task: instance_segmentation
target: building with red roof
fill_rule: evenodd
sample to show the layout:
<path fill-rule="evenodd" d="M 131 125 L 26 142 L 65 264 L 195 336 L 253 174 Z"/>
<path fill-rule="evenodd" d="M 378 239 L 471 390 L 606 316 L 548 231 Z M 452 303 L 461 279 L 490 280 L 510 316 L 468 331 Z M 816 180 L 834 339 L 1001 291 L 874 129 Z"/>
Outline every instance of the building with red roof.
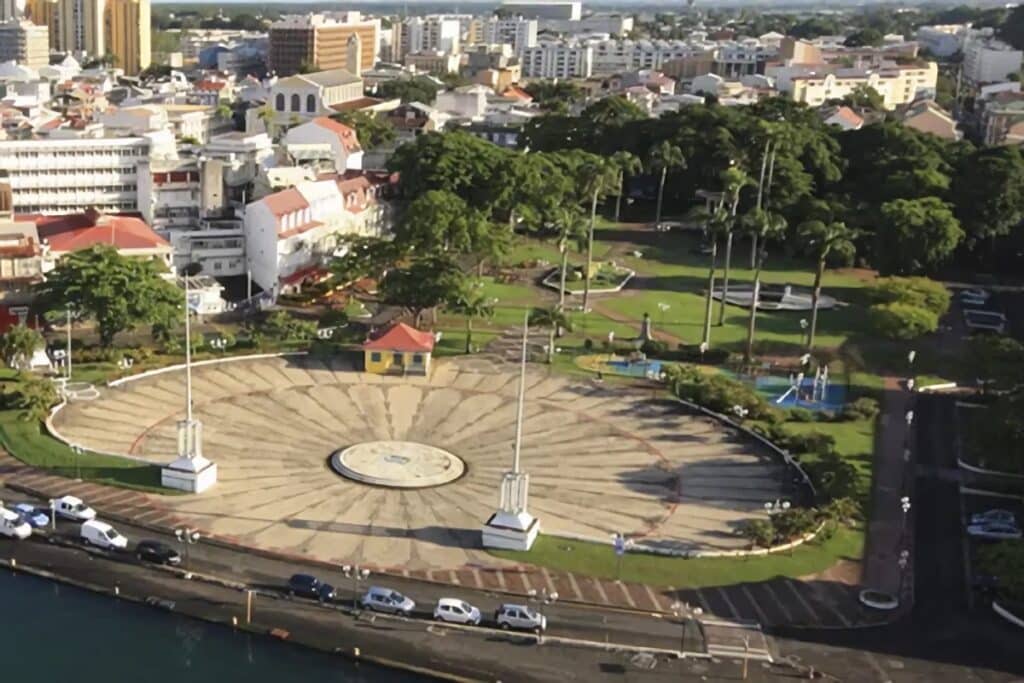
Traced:
<path fill-rule="evenodd" d="M 363 150 L 359 142 L 356 130 L 329 117 L 315 117 L 307 123 L 290 128 L 285 135 L 285 148 L 289 149 L 309 145 L 324 145 L 329 146 L 336 173 L 343 173 L 349 169 L 358 170 L 362 168 L 363 158 Z"/>
<path fill-rule="evenodd" d="M 398 322 L 390 326 L 381 333 L 363 343 L 365 371 L 377 374 L 417 374 L 426 375 L 429 371 L 431 357 L 435 342 L 434 333 L 419 330 L 411 326 Z"/>
<path fill-rule="evenodd" d="M 125 215 L 108 215 L 91 209 L 83 213 L 58 216 L 18 216 L 19 220 L 29 220 L 34 222 L 50 262 L 54 262 L 63 255 L 99 244 L 114 246 L 122 255 L 139 258 L 158 259 L 170 267 L 173 255 L 172 245 L 157 233 L 139 217 Z"/>

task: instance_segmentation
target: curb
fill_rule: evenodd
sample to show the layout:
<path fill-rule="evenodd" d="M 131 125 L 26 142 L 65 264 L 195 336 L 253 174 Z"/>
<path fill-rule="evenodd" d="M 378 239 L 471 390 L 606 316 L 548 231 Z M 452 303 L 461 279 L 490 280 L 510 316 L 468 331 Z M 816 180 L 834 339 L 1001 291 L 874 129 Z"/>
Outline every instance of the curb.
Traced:
<path fill-rule="evenodd" d="M 1006 621 L 1019 627 L 1024 629 L 1024 618 L 1018 616 L 1008 609 L 993 601 L 992 606 L 993 611 L 1003 619 Z"/>

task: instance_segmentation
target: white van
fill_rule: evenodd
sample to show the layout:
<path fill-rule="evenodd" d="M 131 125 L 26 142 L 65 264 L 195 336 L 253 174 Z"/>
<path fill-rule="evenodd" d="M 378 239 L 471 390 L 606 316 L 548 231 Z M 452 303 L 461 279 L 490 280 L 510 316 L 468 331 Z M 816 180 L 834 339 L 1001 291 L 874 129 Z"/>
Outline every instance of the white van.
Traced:
<path fill-rule="evenodd" d="M 90 520 L 82 523 L 80 533 L 82 538 L 86 543 L 94 545 L 101 548 L 110 549 L 127 549 L 127 538 L 119 533 L 107 523 L 96 520 Z"/>
<path fill-rule="evenodd" d="M 16 513 L 4 508 L 0 508 L 0 536 L 23 540 L 27 538 L 31 535 L 31 526 L 26 522 Z"/>

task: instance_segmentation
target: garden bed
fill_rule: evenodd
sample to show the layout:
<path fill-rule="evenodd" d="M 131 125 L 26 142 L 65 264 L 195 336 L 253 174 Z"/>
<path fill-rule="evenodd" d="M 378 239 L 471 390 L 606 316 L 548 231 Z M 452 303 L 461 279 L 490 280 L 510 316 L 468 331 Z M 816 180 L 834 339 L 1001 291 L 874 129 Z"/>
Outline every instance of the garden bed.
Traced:
<path fill-rule="evenodd" d="M 590 290 L 591 294 L 608 293 L 615 293 L 621 291 L 636 274 L 633 270 L 612 264 L 599 265 L 590 284 Z M 581 295 L 585 288 L 585 279 L 581 270 L 577 268 L 572 268 L 571 273 L 567 276 L 565 290 L 566 295 Z M 554 268 L 542 279 L 541 284 L 556 291 L 560 291 L 560 268 Z"/>

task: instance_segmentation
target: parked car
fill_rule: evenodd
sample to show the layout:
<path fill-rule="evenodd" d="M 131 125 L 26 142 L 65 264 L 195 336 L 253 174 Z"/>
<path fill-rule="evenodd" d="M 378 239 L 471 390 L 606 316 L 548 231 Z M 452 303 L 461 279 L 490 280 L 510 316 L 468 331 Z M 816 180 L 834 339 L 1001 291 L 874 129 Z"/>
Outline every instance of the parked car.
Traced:
<path fill-rule="evenodd" d="M 997 334 L 1004 334 L 1007 321 L 1006 316 L 999 312 L 970 309 L 964 311 L 963 315 L 966 327 L 972 332 L 993 332 Z"/>
<path fill-rule="evenodd" d="M 119 533 L 110 525 L 104 522 L 93 519 L 85 522 L 81 525 L 80 536 L 87 543 L 105 549 L 114 549 L 123 550 L 127 548 L 127 538 Z"/>
<path fill-rule="evenodd" d="M 322 602 L 328 602 L 334 600 L 336 596 L 335 590 L 332 585 L 322 582 L 317 578 L 311 575 L 305 574 L 295 574 L 288 580 L 288 590 L 291 595 L 320 600 Z"/>
<path fill-rule="evenodd" d="M 453 623 L 479 625 L 481 620 L 481 613 L 479 609 L 461 600 L 454 598 L 441 598 L 435 607 L 433 615 L 436 620 Z"/>
<path fill-rule="evenodd" d="M 655 225 L 655 230 L 659 232 L 666 232 L 674 230 L 679 230 L 684 227 L 682 223 L 677 221 L 664 221 Z"/>
<path fill-rule="evenodd" d="M 19 514 L 5 508 L 0 508 L 0 536 L 21 540 L 28 538 L 32 532 L 31 526 L 21 518 Z"/>
<path fill-rule="evenodd" d="M 962 302 L 966 305 L 972 305 L 983 306 L 990 298 L 992 293 L 987 290 L 979 288 L 963 289 L 959 295 Z"/>
<path fill-rule="evenodd" d="M 141 561 L 150 562 L 156 564 L 176 566 L 180 564 L 182 559 L 180 554 L 172 547 L 160 541 L 154 540 L 142 540 L 136 546 L 135 552 L 137 558 Z"/>
<path fill-rule="evenodd" d="M 28 503 L 17 503 L 10 509 L 16 513 L 27 523 L 33 528 L 44 528 L 50 524 L 50 518 L 49 511 L 34 506 Z"/>
<path fill-rule="evenodd" d="M 499 627 L 505 629 L 528 630 L 539 632 L 546 630 L 546 618 L 538 612 L 524 605 L 512 604 L 502 604 L 495 614 L 495 621 Z"/>
<path fill-rule="evenodd" d="M 970 523 L 976 525 L 981 525 L 991 523 L 1007 524 L 1018 527 L 1016 518 L 1013 512 L 1003 509 L 992 509 L 981 513 L 973 514 L 970 519 Z"/>
<path fill-rule="evenodd" d="M 53 501 L 56 514 L 67 519 L 84 522 L 96 519 L 96 512 L 92 508 L 88 506 L 80 499 L 74 496 L 64 496 Z"/>
<path fill-rule="evenodd" d="M 1021 529 L 1014 525 L 997 523 L 990 523 L 981 524 L 972 524 L 967 527 L 967 533 L 972 537 L 991 540 L 1015 540 L 1023 538 Z"/>
<path fill-rule="evenodd" d="M 415 602 L 397 591 L 382 587 L 370 587 L 360 601 L 364 608 L 386 613 L 399 614 L 407 616 L 415 609 Z"/>

